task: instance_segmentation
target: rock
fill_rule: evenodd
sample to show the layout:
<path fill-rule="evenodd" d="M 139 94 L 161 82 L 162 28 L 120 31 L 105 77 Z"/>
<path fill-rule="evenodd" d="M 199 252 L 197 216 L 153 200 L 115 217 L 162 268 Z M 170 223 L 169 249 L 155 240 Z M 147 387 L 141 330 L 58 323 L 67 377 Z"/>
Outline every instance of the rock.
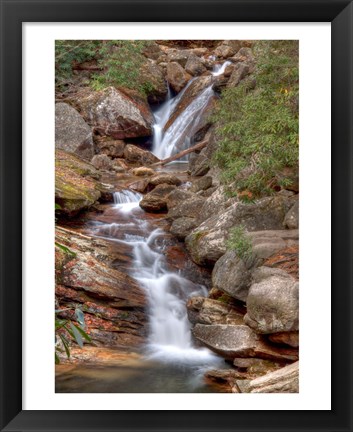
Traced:
<path fill-rule="evenodd" d="M 227 197 L 225 191 L 225 187 L 221 186 L 214 191 L 210 197 L 208 197 L 204 203 L 200 213 L 200 219 L 199 217 L 200 222 L 204 221 L 214 215 L 225 211 L 225 209 L 236 202 L 236 199 Z"/>
<path fill-rule="evenodd" d="M 91 160 L 94 154 L 94 146 L 91 129 L 87 124 L 79 113 L 71 106 L 65 103 L 55 103 L 55 148 L 67 151 L 68 152 L 74 153 L 84 159 Z"/>
<path fill-rule="evenodd" d="M 289 184 L 286 185 L 284 190 L 288 190 L 297 193 L 299 192 L 299 171 L 298 166 L 294 167 L 287 167 L 283 168 L 281 172 L 277 174 L 277 178 L 278 182 L 285 180 L 286 180 L 287 183 L 289 180 Z"/>
<path fill-rule="evenodd" d="M 237 299 L 245 302 L 247 298 L 251 280 L 251 274 L 243 260 L 238 257 L 236 251 L 228 251 L 216 262 L 212 274 L 212 282 L 214 287 L 223 291 L 229 295 Z"/>
<path fill-rule="evenodd" d="M 298 229 L 299 227 L 299 199 L 290 209 L 287 213 L 284 220 L 284 225 L 289 229 Z"/>
<path fill-rule="evenodd" d="M 195 193 L 201 191 L 205 190 L 211 187 L 212 185 L 212 177 L 210 176 L 204 176 L 194 181 L 193 182 L 192 186 L 190 189 L 190 191 Z"/>
<path fill-rule="evenodd" d="M 198 156 L 191 161 L 189 161 L 189 167 L 190 175 L 193 176 L 203 176 L 207 174 L 210 168 L 210 160 L 202 151 Z"/>
<path fill-rule="evenodd" d="M 299 393 L 299 361 L 267 374 L 263 376 L 250 381 L 249 386 L 249 393 Z"/>
<path fill-rule="evenodd" d="M 173 222 L 170 228 L 170 232 L 180 240 L 184 240 L 187 235 L 197 226 L 197 222 L 195 218 L 186 217 L 182 217 L 173 221 Z"/>
<path fill-rule="evenodd" d="M 193 54 L 191 54 L 188 58 L 185 68 L 186 72 L 194 76 L 197 76 L 203 74 L 207 70 L 206 68 L 200 59 L 200 58 Z"/>
<path fill-rule="evenodd" d="M 192 218 L 196 219 L 200 212 L 202 205 L 205 199 L 200 197 L 196 196 L 192 198 L 180 203 L 172 208 L 168 212 L 168 218 L 172 220 L 185 217 Z"/>
<path fill-rule="evenodd" d="M 148 178 L 143 178 L 143 179 L 136 181 L 131 182 L 133 183 L 129 183 L 127 184 L 128 188 L 141 193 L 145 192 L 148 186 L 149 182 Z"/>
<path fill-rule="evenodd" d="M 298 350 L 274 347 L 270 345 L 246 325 L 234 325 L 214 324 L 210 325 L 196 324 L 192 332 L 194 337 L 210 349 L 225 358 L 232 360 L 238 357 L 245 357 L 243 358 L 254 357 L 268 359 L 277 361 L 286 360 L 298 360 Z"/>
<path fill-rule="evenodd" d="M 152 41 L 148 41 L 150 42 L 143 48 L 143 55 L 148 58 L 150 59 L 157 60 L 163 53 L 158 44 Z"/>
<path fill-rule="evenodd" d="M 160 103 L 164 101 L 166 97 L 168 92 L 168 88 L 162 70 L 155 61 L 150 60 L 142 65 L 141 69 L 141 73 L 145 81 L 149 84 L 147 92 L 148 102 L 152 104 L 156 103 Z"/>
<path fill-rule="evenodd" d="M 216 56 L 219 58 L 223 58 L 224 59 L 234 56 L 235 52 L 234 48 L 232 46 L 223 44 L 221 45 L 220 45 L 215 49 L 214 54 Z"/>
<path fill-rule="evenodd" d="M 91 164 L 98 170 L 104 170 L 108 171 L 112 169 L 113 166 L 111 158 L 104 154 L 99 154 L 101 155 L 96 155 L 92 157 Z"/>
<path fill-rule="evenodd" d="M 250 66 L 245 63 L 236 63 L 234 66 L 233 71 L 227 83 L 227 88 L 237 87 L 241 80 L 243 80 L 250 72 Z"/>
<path fill-rule="evenodd" d="M 170 210 L 175 207 L 187 200 L 195 198 L 196 196 L 195 194 L 191 192 L 184 189 L 178 188 L 174 190 L 167 196 L 167 206 L 168 210 Z"/>
<path fill-rule="evenodd" d="M 98 150 L 100 154 L 104 154 L 110 157 L 115 158 L 119 158 L 123 157 L 125 146 L 125 142 L 121 140 L 110 140 L 108 141 L 101 141 L 97 143 Z"/>
<path fill-rule="evenodd" d="M 192 51 L 188 50 L 171 49 L 167 51 L 167 61 L 170 62 L 175 62 L 182 66 L 183 68 L 185 67 L 189 57 Z"/>
<path fill-rule="evenodd" d="M 125 148 L 124 153 L 124 157 L 128 162 L 132 163 L 136 163 L 149 165 L 155 163 L 159 161 L 160 160 L 149 151 L 145 150 L 144 150 L 134 145 L 130 144 L 128 144 Z"/>
<path fill-rule="evenodd" d="M 177 93 L 179 93 L 186 85 L 191 78 L 191 75 L 188 74 L 179 63 L 175 62 L 172 62 L 167 64 L 167 80 L 169 83 L 172 89 Z"/>
<path fill-rule="evenodd" d="M 252 328 L 258 333 L 263 334 L 291 331 L 295 331 L 299 329 L 299 283 L 284 271 L 279 269 L 268 269 L 261 267 L 255 271 L 253 276 L 255 283 L 251 285 L 247 300 L 247 313 L 244 318 L 244 322 Z"/>
<path fill-rule="evenodd" d="M 178 186 L 182 183 L 180 179 L 176 176 L 168 173 L 165 173 L 161 172 L 163 173 L 158 173 L 151 177 L 149 181 L 150 185 L 156 186 L 160 184 L 166 184 Z"/>
<path fill-rule="evenodd" d="M 141 200 L 139 204 L 141 208 L 148 212 L 152 212 L 152 213 L 156 212 L 165 211 L 167 208 L 167 195 L 175 189 L 175 185 L 161 184 L 155 187 L 152 191 L 145 195 L 143 199 Z"/>
<path fill-rule="evenodd" d="M 197 323 L 210 325 L 211 324 L 243 324 L 243 315 L 236 311 L 231 305 L 224 302 L 202 297 L 191 297 L 188 301 L 186 307 L 187 307 L 188 317 L 189 321 L 193 324 L 197 324 Z"/>
<path fill-rule="evenodd" d="M 289 203 L 287 198 L 280 196 L 262 198 L 251 205 L 240 202 L 236 202 L 232 204 L 225 210 L 220 209 L 212 216 L 205 220 L 194 230 L 187 236 L 185 240 L 187 248 L 194 262 L 200 265 L 213 265 L 226 251 L 226 241 L 228 237 L 230 229 L 235 226 L 242 225 L 247 231 L 278 229 L 282 228 L 283 220 L 288 208 Z"/>
<path fill-rule="evenodd" d="M 58 316 L 75 320 L 74 309 L 79 304 L 84 311 L 87 330 L 95 344 L 102 344 L 116 347 L 117 344 L 127 346 L 135 346 L 142 343 L 146 334 L 147 319 L 144 311 L 146 300 L 144 292 L 135 281 L 126 274 L 112 268 L 108 264 L 112 259 L 112 253 L 111 245 L 102 239 L 91 238 L 67 229 L 56 227 L 55 268 L 56 287 L 55 291 L 59 309 L 64 309 Z M 67 310 L 67 306 L 73 308 Z"/>
<path fill-rule="evenodd" d="M 168 195 L 167 200 L 167 204 L 168 210 L 169 210 L 187 200 L 197 197 L 196 194 L 193 193 L 187 190 L 180 188 L 176 188 Z"/>
<path fill-rule="evenodd" d="M 234 63 L 242 62 L 247 63 L 253 65 L 254 63 L 254 57 L 251 48 L 245 47 L 243 47 L 239 49 L 239 51 L 233 57 L 229 58 L 229 61 L 231 61 Z"/>
<path fill-rule="evenodd" d="M 236 368 L 241 369 L 246 369 L 248 375 L 262 375 L 266 374 L 269 370 L 278 369 L 281 367 L 281 363 L 275 363 L 272 361 L 262 359 L 254 358 L 234 358 L 233 364 Z"/>
<path fill-rule="evenodd" d="M 132 174 L 135 176 L 152 176 L 156 174 L 156 173 L 152 168 L 144 167 L 137 167 L 139 168 L 135 168 L 132 170 Z"/>
<path fill-rule="evenodd" d="M 61 150 L 56 150 L 55 155 L 55 201 L 60 207 L 59 212 L 71 216 L 75 215 L 80 211 L 88 208 L 94 204 L 101 196 L 101 186 L 97 179 L 99 175 L 95 168 L 90 164 L 81 160 L 77 157 L 70 153 L 65 152 Z"/>
<path fill-rule="evenodd" d="M 287 332 L 270 334 L 269 336 L 269 340 L 274 343 L 276 343 L 288 345 L 292 347 L 297 348 L 299 347 L 299 332 L 297 331 L 295 332 Z"/>
<path fill-rule="evenodd" d="M 236 40 L 224 40 L 222 43 L 222 45 L 227 45 L 232 47 L 235 53 L 237 53 L 241 48 L 244 41 Z"/>
<path fill-rule="evenodd" d="M 275 268 L 279 268 L 284 270 L 292 276 L 298 280 L 299 278 L 299 244 L 297 244 L 286 248 L 277 252 L 277 253 L 271 256 L 266 260 L 264 261 L 263 265 L 268 267 Z"/>
<path fill-rule="evenodd" d="M 260 259 L 266 259 L 282 250 L 286 249 L 288 247 L 294 246 L 298 245 L 299 241 L 299 230 L 266 230 L 264 231 L 257 231 L 251 232 L 247 234 L 252 242 L 252 249 L 253 255 Z"/>
<path fill-rule="evenodd" d="M 91 91 L 77 100 L 81 113 L 85 119 L 99 134 L 109 136 L 115 139 L 123 139 L 127 138 L 148 136 L 152 135 L 152 125 L 154 121 L 152 113 L 148 105 L 140 99 L 134 99 L 121 91 L 113 87 L 110 87 L 98 92 Z"/>

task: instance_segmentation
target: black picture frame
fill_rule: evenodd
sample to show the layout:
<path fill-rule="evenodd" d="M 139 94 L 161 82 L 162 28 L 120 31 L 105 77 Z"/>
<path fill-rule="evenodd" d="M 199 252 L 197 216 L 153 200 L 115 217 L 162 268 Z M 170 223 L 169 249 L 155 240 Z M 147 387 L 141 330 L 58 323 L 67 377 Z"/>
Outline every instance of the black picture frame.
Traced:
<path fill-rule="evenodd" d="M 1 243 L 0 276 L 1 280 L 0 303 L 1 312 L 0 357 L 0 427 L 2 431 L 166 431 L 352 431 L 352 393 L 352 225 L 353 145 L 352 141 L 353 21 L 353 2 L 338 0 L 271 0 L 168 1 L 148 0 L 113 1 L 105 0 L 42 1 L 38 0 L 0 0 L 1 28 L 1 114 L 0 195 L 1 202 L 0 223 Z M 22 105 L 22 23 L 27 22 L 233 22 L 331 22 L 332 28 L 332 314 L 332 411 L 157 411 L 127 411 L 22 411 L 22 276 Z"/>

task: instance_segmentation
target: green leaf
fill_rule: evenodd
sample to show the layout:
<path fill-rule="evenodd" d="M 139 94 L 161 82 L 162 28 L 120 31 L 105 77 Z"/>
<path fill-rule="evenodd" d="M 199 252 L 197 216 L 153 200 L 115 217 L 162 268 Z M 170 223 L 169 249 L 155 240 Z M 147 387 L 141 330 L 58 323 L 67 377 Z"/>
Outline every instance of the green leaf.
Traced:
<path fill-rule="evenodd" d="M 80 332 L 84 339 L 85 339 L 90 342 L 91 342 L 91 338 L 82 328 L 75 326 L 79 332 Z"/>
<path fill-rule="evenodd" d="M 70 358 L 70 350 L 68 344 L 68 342 L 64 335 L 61 334 L 59 335 L 62 342 L 64 346 L 67 357 Z"/>
<path fill-rule="evenodd" d="M 74 324 L 70 322 L 70 325 L 74 338 L 79 346 L 82 348 L 83 348 L 83 340 L 81 334 L 78 329 Z"/>
<path fill-rule="evenodd" d="M 55 364 L 60 364 L 60 360 L 56 352 L 55 353 Z"/>

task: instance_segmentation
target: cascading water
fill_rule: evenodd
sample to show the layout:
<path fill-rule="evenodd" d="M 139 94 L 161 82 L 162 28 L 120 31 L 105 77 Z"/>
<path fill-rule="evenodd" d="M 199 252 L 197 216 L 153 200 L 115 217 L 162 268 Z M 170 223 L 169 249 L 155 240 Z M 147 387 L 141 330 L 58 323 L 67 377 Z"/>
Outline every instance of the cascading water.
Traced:
<path fill-rule="evenodd" d="M 215 95 L 212 87 L 213 81 L 211 78 L 209 85 L 201 91 L 197 97 L 193 99 L 191 103 L 184 109 L 170 126 L 164 131 L 167 122 L 175 108 L 188 90 L 198 78 L 193 78 L 187 85 L 176 97 L 172 98 L 170 90 L 168 92 L 168 97 L 161 107 L 154 113 L 155 121 L 153 128 L 154 132 L 152 152 L 160 159 L 164 159 L 185 149 L 190 146 L 192 137 L 201 121 L 204 113 L 210 101 Z M 224 73 L 225 68 L 232 62 L 227 61 L 222 64 L 216 64 L 211 74 L 213 76 L 218 76 Z"/>

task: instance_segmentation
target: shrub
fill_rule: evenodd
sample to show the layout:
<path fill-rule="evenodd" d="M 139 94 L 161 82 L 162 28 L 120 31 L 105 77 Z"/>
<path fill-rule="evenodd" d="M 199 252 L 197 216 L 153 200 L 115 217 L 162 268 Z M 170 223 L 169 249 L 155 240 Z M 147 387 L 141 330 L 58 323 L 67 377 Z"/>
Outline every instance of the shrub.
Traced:
<path fill-rule="evenodd" d="M 218 149 L 214 155 L 214 161 L 222 170 L 222 181 L 228 185 L 233 194 L 248 190 L 255 197 L 271 194 L 276 186 L 289 186 L 291 179 L 282 173 L 283 169 L 287 167 L 298 167 L 299 149 L 298 123 L 299 89 L 298 46 L 297 41 L 262 41 L 255 44 L 254 50 L 257 61 L 255 73 L 256 85 L 255 90 L 249 90 L 249 79 L 242 80 L 238 87 L 226 89 L 223 93 L 213 118 L 216 125 L 216 136 L 218 140 Z"/>
<path fill-rule="evenodd" d="M 250 239 L 246 235 L 246 229 L 240 225 L 235 227 L 231 228 L 228 239 L 226 245 L 229 250 L 234 250 L 241 259 L 245 260 L 249 260 L 252 256 L 252 244 Z"/>

